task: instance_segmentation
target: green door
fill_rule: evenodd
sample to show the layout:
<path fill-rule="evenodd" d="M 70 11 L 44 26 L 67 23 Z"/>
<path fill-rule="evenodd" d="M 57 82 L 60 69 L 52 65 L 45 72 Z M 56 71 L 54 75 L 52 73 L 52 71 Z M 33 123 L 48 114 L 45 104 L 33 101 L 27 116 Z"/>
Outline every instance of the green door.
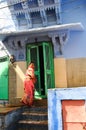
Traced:
<path fill-rule="evenodd" d="M 35 63 L 35 74 L 37 78 L 37 82 L 35 88 L 36 88 L 35 91 L 35 96 L 36 98 L 43 97 L 47 97 L 47 89 L 55 87 L 54 86 L 54 75 L 53 71 L 54 73 L 53 68 L 54 68 L 53 65 L 53 53 L 51 43 L 43 42 L 44 43 L 39 43 L 35 45 L 33 44 L 27 45 L 27 64 L 31 61 Z"/>
<path fill-rule="evenodd" d="M 8 98 L 8 58 L 6 57 L 2 58 L 0 60 L 0 100 L 7 100 Z"/>
<path fill-rule="evenodd" d="M 53 67 L 54 69 L 53 64 L 53 55 L 52 46 L 50 46 L 50 43 L 43 42 L 43 48 L 44 62 L 44 79 L 45 83 L 44 81 L 45 91 L 45 95 L 47 95 L 47 89 L 52 88 L 54 88 L 54 74 Z"/>
<path fill-rule="evenodd" d="M 39 62 L 39 46 L 34 46 L 36 45 L 31 46 L 33 45 L 28 45 L 27 48 L 27 66 L 31 61 L 34 62 L 35 66 L 35 73 L 37 80 L 37 82 L 35 86 L 35 96 L 37 96 L 41 95 L 41 85 L 40 81 L 41 83 L 40 76 L 40 69 L 39 65 L 40 67 Z"/>

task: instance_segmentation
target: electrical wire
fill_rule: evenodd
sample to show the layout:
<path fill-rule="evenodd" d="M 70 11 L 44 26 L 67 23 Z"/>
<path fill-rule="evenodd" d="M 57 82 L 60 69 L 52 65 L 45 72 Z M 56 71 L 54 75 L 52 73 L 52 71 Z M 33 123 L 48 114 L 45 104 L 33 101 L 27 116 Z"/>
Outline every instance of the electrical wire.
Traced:
<path fill-rule="evenodd" d="M 23 0 L 22 2 L 14 3 L 16 4 L 11 4 L 6 6 L 0 7 L 0 9 L 6 8 L 11 6 L 15 6 L 14 5 L 22 3 L 27 2 L 27 0 Z M 67 2 L 62 3 L 60 4 L 62 5 L 69 4 L 73 2 L 79 1 L 77 0 L 70 0 Z M 60 3 L 61 2 L 58 2 L 57 5 L 59 5 Z"/>

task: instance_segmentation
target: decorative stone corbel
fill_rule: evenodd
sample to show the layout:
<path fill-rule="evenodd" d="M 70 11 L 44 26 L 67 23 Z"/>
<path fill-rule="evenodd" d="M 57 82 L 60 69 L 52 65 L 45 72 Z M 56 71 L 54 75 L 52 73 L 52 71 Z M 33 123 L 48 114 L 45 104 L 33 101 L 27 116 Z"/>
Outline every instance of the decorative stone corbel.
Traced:
<path fill-rule="evenodd" d="M 69 36 L 69 31 L 65 31 L 61 32 L 49 33 L 49 35 L 48 36 L 52 38 L 52 42 L 54 46 L 54 55 L 55 57 L 59 55 L 63 55 L 63 48 L 66 43 L 67 43 Z"/>

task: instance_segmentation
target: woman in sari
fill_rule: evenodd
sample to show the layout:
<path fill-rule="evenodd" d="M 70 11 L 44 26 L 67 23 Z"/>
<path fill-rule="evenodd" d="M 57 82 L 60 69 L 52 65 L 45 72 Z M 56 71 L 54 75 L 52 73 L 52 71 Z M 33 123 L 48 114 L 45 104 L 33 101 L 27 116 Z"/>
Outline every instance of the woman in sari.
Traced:
<path fill-rule="evenodd" d="M 35 69 L 34 63 L 31 62 L 29 65 L 27 70 L 26 71 L 24 83 L 24 95 L 21 101 L 23 103 L 26 105 L 31 106 L 33 105 L 34 97 L 34 92 L 35 88 L 36 78 L 34 73 L 34 69 Z"/>

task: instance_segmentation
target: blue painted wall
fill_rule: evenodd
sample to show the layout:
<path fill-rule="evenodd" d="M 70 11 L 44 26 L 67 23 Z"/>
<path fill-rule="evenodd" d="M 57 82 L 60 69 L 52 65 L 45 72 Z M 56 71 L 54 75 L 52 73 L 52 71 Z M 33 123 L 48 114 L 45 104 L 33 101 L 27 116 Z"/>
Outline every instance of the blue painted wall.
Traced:
<path fill-rule="evenodd" d="M 61 16 L 62 24 L 66 24 L 71 23 L 81 22 L 84 27 L 84 31 L 82 32 L 71 32 L 69 38 L 68 42 L 67 43 L 64 47 L 63 50 L 64 50 L 63 57 L 68 58 L 77 58 L 86 57 L 86 48 L 85 50 L 86 46 L 86 0 L 61 0 L 61 8 L 60 12 Z M 11 13 L 8 7 L 8 0 L 0 0 L 0 31 L 4 31 L 17 30 L 18 28 L 17 24 L 16 19 L 12 17 Z"/>
<path fill-rule="evenodd" d="M 15 25 L 13 20 L 9 9 L 8 6 L 7 0 L 0 0 L 0 31 L 8 31 L 13 30 L 14 31 L 16 26 Z"/>
<path fill-rule="evenodd" d="M 86 0 L 62 0 L 61 8 L 62 10 L 61 9 L 62 13 L 61 11 L 62 17 L 62 22 L 63 24 L 70 23 L 81 22 L 84 27 L 84 32 L 74 32 L 70 33 L 70 36 L 67 44 L 64 48 L 64 57 L 69 58 L 77 58 L 86 57 L 86 50 L 85 52 L 86 44 Z"/>
<path fill-rule="evenodd" d="M 62 23 L 68 23 L 81 22 L 84 26 L 86 29 L 86 10 L 85 12 L 86 8 L 86 0 L 64 0 L 66 1 L 62 0 L 61 8 L 62 10 L 61 15 L 62 13 Z"/>

